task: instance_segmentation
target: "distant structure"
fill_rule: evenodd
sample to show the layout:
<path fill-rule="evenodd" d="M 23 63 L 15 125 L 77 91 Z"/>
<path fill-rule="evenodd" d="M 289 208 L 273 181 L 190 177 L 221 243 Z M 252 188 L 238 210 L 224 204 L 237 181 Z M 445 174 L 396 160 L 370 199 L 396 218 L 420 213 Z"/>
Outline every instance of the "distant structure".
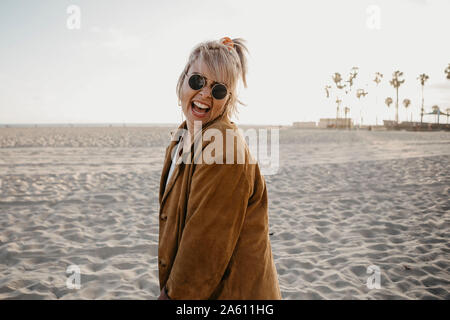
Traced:
<path fill-rule="evenodd" d="M 295 128 L 308 129 L 312 129 L 317 128 L 316 123 L 317 122 L 293 122 L 293 127 Z"/>
<path fill-rule="evenodd" d="M 352 128 L 353 124 L 352 119 L 348 118 L 321 118 L 318 125 L 319 128 Z"/>

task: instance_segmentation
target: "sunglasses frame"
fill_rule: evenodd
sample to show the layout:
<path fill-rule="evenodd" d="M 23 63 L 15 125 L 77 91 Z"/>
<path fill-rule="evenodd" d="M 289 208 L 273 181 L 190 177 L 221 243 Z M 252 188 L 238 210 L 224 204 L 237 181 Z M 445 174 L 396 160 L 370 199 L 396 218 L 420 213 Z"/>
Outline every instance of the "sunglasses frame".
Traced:
<path fill-rule="evenodd" d="M 203 74 L 196 72 L 194 72 L 190 74 L 186 73 L 185 74 L 187 77 L 189 87 L 193 90 L 197 90 L 196 91 L 203 89 L 207 84 L 209 79 L 205 76 Z M 232 95 L 228 88 L 225 84 L 219 82 L 213 81 L 214 84 L 213 85 L 211 88 L 211 95 L 214 99 L 218 100 L 222 100 L 225 99 L 228 94 Z M 197 75 L 201 77 L 205 80 L 205 85 L 198 89 L 195 89 L 190 86 L 189 81 L 193 75 Z M 223 98 L 219 99 L 215 97 L 214 98 L 213 91 L 215 86 L 218 86 L 216 85 L 221 85 L 225 87 L 227 93 L 226 94 Z"/>

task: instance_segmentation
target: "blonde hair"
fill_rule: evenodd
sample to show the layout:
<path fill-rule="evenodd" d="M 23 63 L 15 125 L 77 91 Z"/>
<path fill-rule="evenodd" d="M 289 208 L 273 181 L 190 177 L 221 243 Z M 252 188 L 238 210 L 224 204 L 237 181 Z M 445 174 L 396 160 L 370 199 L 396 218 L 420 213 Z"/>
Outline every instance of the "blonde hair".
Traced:
<path fill-rule="evenodd" d="M 237 114 L 237 104 L 246 105 L 236 97 L 236 89 L 239 79 L 241 79 L 245 88 L 247 87 L 246 77 L 247 71 L 247 58 L 245 54 L 248 50 L 245 44 L 245 40 L 241 38 L 232 39 L 234 46 L 231 50 L 224 44 L 220 40 L 216 40 L 203 42 L 194 47 L 190 54 L 188 61 L 178 80 L 176 91 L 179 101 L 181 98 L 181 92 L 184 80 L 192 64 L 198 59 L 202 59 L 214 76 L 216 81 L 224 83 L 227 87 L 231 94 L 225 106 L 225 112 L 230 120 L 230 117 Z"/>

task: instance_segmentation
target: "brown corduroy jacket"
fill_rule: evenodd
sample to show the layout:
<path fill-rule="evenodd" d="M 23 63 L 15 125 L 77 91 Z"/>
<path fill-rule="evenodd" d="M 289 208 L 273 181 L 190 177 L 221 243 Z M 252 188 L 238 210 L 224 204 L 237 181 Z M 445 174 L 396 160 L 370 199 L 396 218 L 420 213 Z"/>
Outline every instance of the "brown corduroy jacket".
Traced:
<path fill-rule="evenodd" d="M 166 182 L 171 163 L 171 155 L 177 142 L 173 140 L 167 148 L 160 182 L 159 243 L 158 256 L 160 289 L 165 288 L 170 299 L 258 299 L 281 299 L 281 295 L 268 232 L 268 204 L 266 184 L 258 165 L 252 157 L 242 136 L 234 137 L 237 131 L 236 125 L 223 116 L 202 127 L 201 133 L 195 136 L 201 142 L 196 144 L 192 141 L 191 148 L 184 148 L 166 188 Z M 211 128 L 213 133 L 221 133 L 223 137 L 222 147 L 212 148 L 212 141 L 204 140 L 205 132 Z M 214 155 L 216 159 L 223 159 L 222 163 L 198 163 L 200 151 Z M 226 148 L 226 141 L 233 141 L 232 148 Z M 176 132 L 187 128 L 185 121 Z M 227 164 L 227 159 L 231 159 L 234 164 Z"/>

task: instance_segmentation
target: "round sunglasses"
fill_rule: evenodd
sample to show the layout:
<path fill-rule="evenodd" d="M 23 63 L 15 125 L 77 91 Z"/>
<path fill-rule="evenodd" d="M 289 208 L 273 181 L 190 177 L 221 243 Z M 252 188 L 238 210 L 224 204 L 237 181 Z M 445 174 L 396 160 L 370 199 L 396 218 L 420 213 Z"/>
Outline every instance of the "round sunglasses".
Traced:
<path fill-rule="evenodd" d="M 190 76 L 188 82 L 191 89 L 195 90 L 199 90 L 206 86 L 207 84 L 207 78 L 200 74 L 195 73 L 191 75 Z M 217 100 L 219 100 L 225 98 L 228 92 L 227 88 L 224 84 L 215 82 L 211 90 L 211 96 Z"/>

